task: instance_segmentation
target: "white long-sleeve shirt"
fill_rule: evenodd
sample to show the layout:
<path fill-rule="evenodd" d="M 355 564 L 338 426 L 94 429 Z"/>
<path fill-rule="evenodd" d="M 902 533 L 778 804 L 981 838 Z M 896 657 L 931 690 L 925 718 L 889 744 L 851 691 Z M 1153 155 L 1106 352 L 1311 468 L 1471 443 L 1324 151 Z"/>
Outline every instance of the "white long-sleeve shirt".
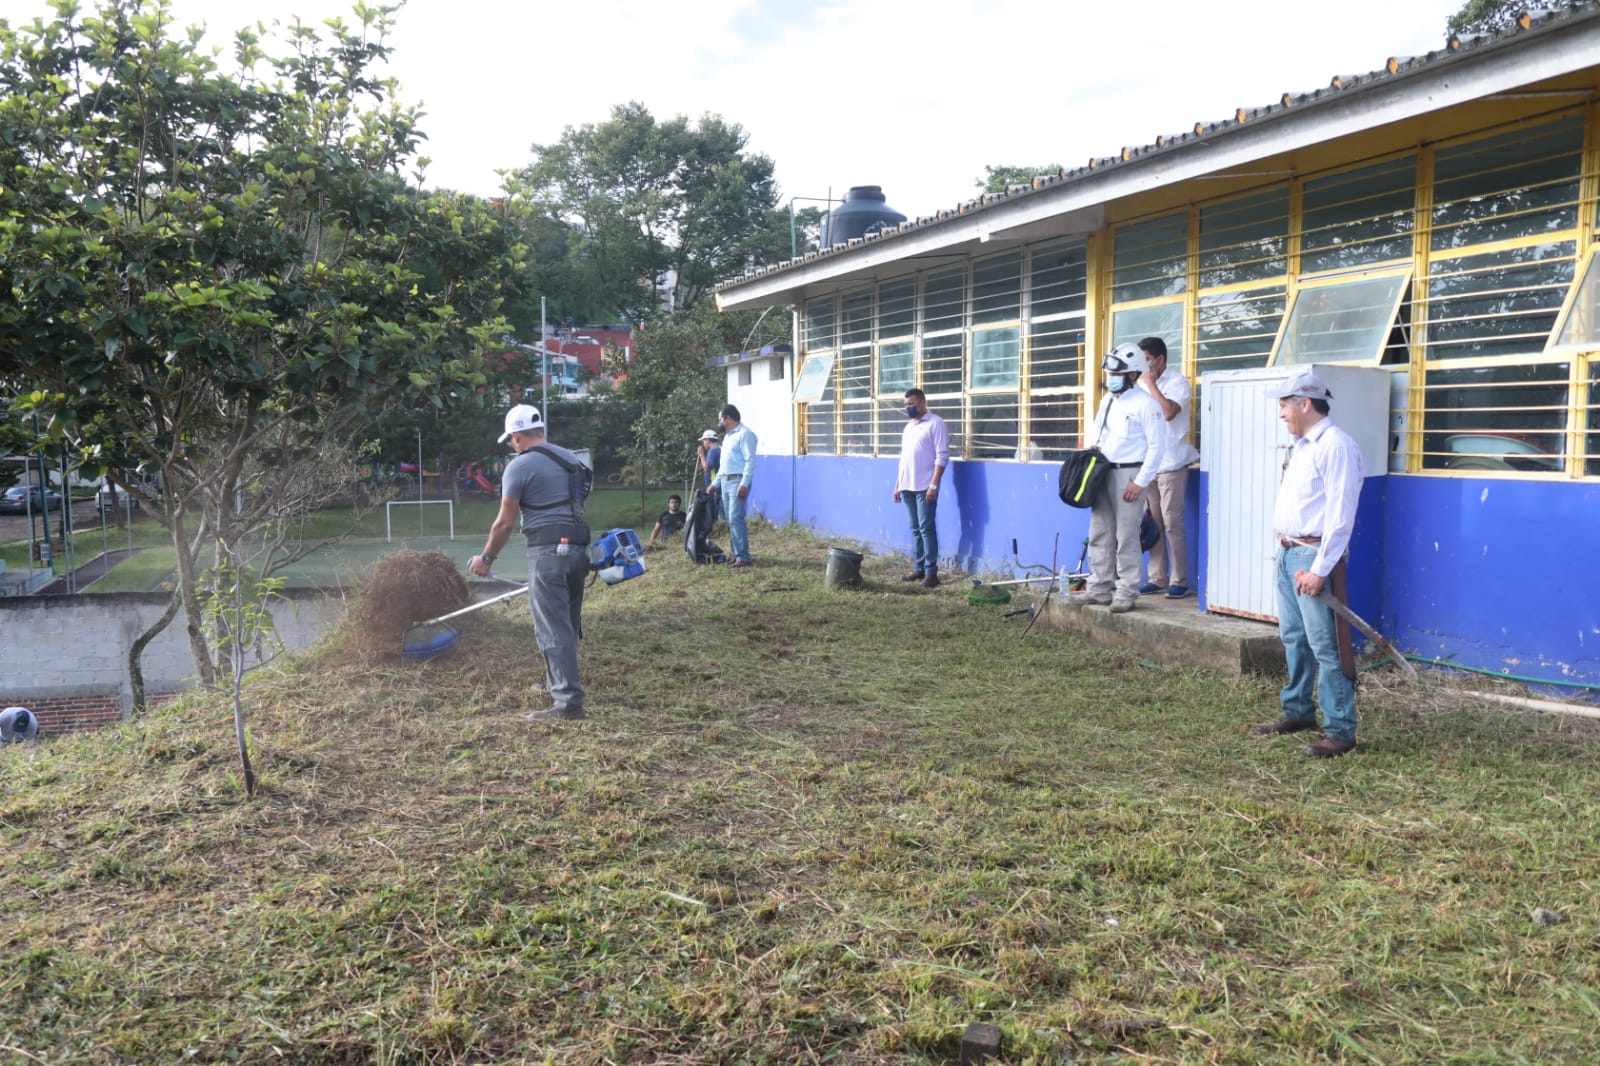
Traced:
<path fill-rule="evenodd" d="M 1097 435 L 1089 443 L 1098 445 L 1109 462 L 1117 465 L 1141 463 L 1133 480 L 1142 488 L 1147 487 L 1159 471 L 1167 439 L 1166 423 L 1159 405 L 1148 392 L 1135 387 L 1118 394 L 1108 394 L 1102 402 L 1091 432 Z"/>
<path fill-rule="evenodd" d="M 1302 437 L 1298 437 L 1276 497 L 1273 518 L 1274 531 L 1281 536 L 1296 538 L 1321 537 L 1319 551 L 1310 569 L 1319 576 L 1327 577 L 1349 546 L 1364 478 L 1364 468 L 1360 447 L 1351 436 L 1323 416 Z"/>

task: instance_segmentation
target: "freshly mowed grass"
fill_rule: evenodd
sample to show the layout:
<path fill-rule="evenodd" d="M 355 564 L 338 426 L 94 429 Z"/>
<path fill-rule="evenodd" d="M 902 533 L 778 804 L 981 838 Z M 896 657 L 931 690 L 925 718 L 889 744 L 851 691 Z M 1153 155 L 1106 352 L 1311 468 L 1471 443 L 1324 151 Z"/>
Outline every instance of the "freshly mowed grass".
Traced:
<path fill-rule="evenodd" d="M 240 798 L 227 703 L 200 694 L 113 731 L 0 750 L 0 958 L 0 1061 L 59 1063 L 167 1062 L 952 1063 L 966 1024 L 987 1021 L 1005 1032 L 1005 1062 L 1592 1062 L 1600 1046 L 1599 731 L 1590 720 L 1493 711 L 1436 676 L 1409 690 L 1375 672 L 1362 683 L 1362 750 L 1340 761 L 1310 762 L 1294 740 L 1255 741 L 1246 728 L 1275 713 L 1275 684 L 1150 668 L 1131 658 L 970 606 L 958 585 L 932 593 L 900 587 L 896 560 L 868 558 L 863 592 L 823 589 L 824 543 L 762 527 L 753 571 L 692 566 L 681 552 L 653 552 L 645 578 L 590 593 L 582 657 L 593 717 L 583 723 L 526 724 L 541 670 L 523 605 L 474 614 L 456 652 L 414 665 L 350 662 L 337 641 L 245 686 L 263 791 L 253 802 Z M 1547 927 L 1529 918 L 1536 906 L 1564 916 Z"/>

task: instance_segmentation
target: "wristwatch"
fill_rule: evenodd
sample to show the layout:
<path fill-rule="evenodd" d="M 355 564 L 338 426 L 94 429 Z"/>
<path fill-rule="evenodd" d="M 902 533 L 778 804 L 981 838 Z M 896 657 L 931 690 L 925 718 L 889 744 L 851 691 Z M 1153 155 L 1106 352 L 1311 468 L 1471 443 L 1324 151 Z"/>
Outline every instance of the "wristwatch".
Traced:
<path fill-rule="evenodd" d="M 486 552 L 480 554 L 480 558 L 488 564 L 492 564 L 497 557 L 493 555 Z"/>

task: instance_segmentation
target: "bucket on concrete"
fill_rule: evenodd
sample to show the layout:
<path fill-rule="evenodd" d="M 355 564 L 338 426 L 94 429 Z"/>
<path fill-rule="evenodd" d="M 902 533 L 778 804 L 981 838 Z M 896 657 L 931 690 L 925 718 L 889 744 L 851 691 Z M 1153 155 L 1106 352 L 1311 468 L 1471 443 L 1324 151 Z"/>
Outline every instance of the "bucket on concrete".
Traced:
<path fill-rule="evenodd" d="M 826 571 L 825 584 L 826 588 L 857 587 L 862 584 L 860 570 L 864 557 L 863 553 L 836 547 L 830 549 Z"/>

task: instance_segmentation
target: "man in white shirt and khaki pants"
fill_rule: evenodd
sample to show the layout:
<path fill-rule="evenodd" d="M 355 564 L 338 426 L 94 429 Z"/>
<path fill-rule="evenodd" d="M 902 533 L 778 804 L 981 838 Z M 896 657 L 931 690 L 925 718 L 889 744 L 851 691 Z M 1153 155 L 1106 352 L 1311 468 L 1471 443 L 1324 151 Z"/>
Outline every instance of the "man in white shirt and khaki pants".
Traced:
<path fill-rule="evenodd" d="M 1162 541 L 1151 550 L 1148 581 L 1139 588 L 1141 594 L 1163 593 L 1174 600 L 1188 595 L 1185 497 L 1189 466 L 1200 457 L 1189 437 L 1192 389 L 1183 372 L 1168 367 L 1166 344 L 1160 337 L 1148 337 L 1138 342 L 1149 363 L 1139 382 L 1141 389 L 1150 394 L 1161 409 L 1166 431 L 1164 450 L 1157 474 L 1147 491 L 1147 503 L 1153 519 L 1162 533 Z"/>

